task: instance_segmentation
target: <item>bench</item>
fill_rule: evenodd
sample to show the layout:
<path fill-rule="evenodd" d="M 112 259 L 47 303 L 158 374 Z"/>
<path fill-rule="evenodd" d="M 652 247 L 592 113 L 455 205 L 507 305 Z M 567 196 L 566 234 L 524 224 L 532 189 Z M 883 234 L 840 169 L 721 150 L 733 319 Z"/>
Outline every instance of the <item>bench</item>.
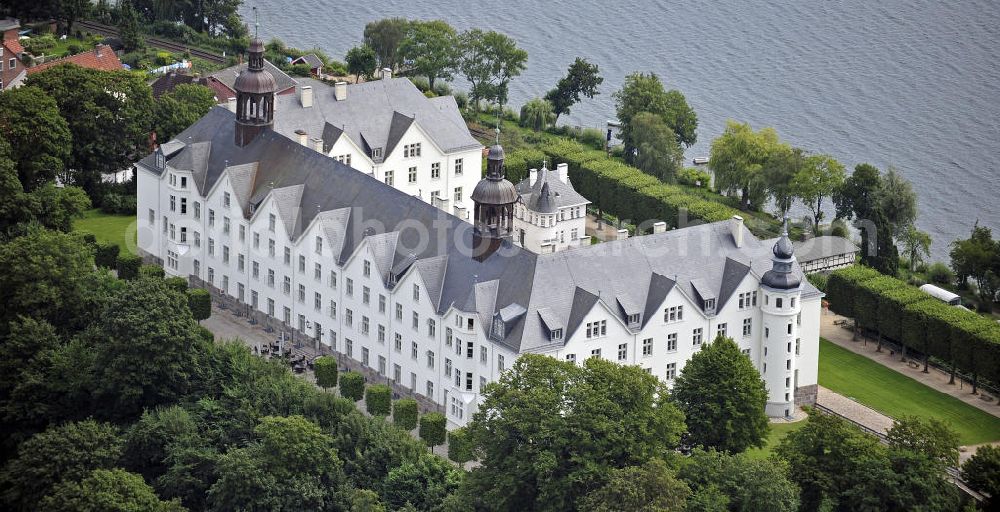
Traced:
<path fill-rule="evenodd" d="M 916 361 L 911 360 L 907 362 L 908 366 L 915 369 L 919 369 L 921 365 L 920 364 L 920 363 Z"/>

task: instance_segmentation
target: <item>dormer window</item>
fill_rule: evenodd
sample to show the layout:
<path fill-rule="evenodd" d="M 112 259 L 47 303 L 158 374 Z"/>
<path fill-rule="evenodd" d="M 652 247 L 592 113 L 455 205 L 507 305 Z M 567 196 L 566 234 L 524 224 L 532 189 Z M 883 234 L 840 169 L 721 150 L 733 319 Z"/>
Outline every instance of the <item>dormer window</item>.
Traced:
<path fill-rule="evenodd" d="M 162 151 L 159 147 L 156 152 L 155 163 L 156 167 L 162 171 L 165 167 L 165 156 Z"/>
<path fill-rule="evenodd" d="M 563 335 L 563 329 L 561 328 L 557 328 L 559 329 L 554 329 L 550 330 L 550 339 L 555 340 L 557 340 L 562 339 Z"/>
<path fill-rule="evenodd" d="M 372 158 L 375 159 L 381 159 L 382 155 L 382 148 L 373 148 L 372 151 Z"/>
<path fill-rule="evenodd" d="M 499 314 L 494 317 L 492 329 L 492 337 L 497 340 L 503 339 L 504 335 L 504 323 Z"/>
<path fill-rule="evenodd" d="M 640 314 L 631 314 L 633 315 L 628 315 L 627 320 L 629 325 L 638 324 L 640 321 Z"/>
<path fill-rule="evenodd" d="M 716 301 L 713 297 L 713 299 L 705 299 L 704 304 L 704 309 L 707 314 L 714 314 L 716 307 Z"/>

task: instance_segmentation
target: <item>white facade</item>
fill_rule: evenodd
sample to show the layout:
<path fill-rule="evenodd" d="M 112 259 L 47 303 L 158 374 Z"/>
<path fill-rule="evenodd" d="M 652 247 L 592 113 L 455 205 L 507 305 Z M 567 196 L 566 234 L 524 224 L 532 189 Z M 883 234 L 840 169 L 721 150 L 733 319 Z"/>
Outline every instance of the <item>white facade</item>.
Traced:
<path fill-rule="evenodd" d="M 531 169 L 528 178 L 517 186 L 527 200 L 516 204 L 514 208 L 513 235 L 515 243 L 531 251 L 541 254 L 554 252 L 573 247 L 590 245 L 590 237 L 586 235 L 586 208 L 589 202 L 573 190 L 568 178 L 568 163 L 557 164 L 555 171 Z M 544 201 L 547 211 L 538 211 L 537 206 L 539 202 L 535 196 L 542 193 L 538 180 L 544 180 L 552 187 L 544 189 L 550 193 L 549 200 Z"/>
<path fill-rule="evenodd" d="M 191 174 L 169 168 L 160 175 L 138 165 L 138 241 L 141 251 L 162 259 L 167 275 L 195 276 L 249 306 L 295 328 L 417 393 L 445 406 L 450 422 L 463 426 L 475 412 L 482 387 L 512 365 L 517 356 L 508 346 L 492 340 L 479 314 L 450 308 L 442 315 L 436 314 L 420 272 L 408 272 L 390 288 L 383 284 L 387 269 L 381 268 L 371 246 L 381 234 L 366 238 L 342 266 L 335 263 L 332 251 L 333 243 L 314 219 L 294 241 L 287 236 L 286 223 L 274 199 L 284 189 L 273 189 L 249 218 L 244 218 L 228 170 L 203 198 L 196 192 Z M 624 364 L 637 365 L 671 384 L 692 354 L 720 333 L 733 337 L 762 373 L 769 388 L 768 414 L 784 416 L 797 386 L 809 386 L 817 383 L 820 296 L 802 300 L 797 294 L 763 289 L 756 274 L 749 272 L 719 311 L 707 315 L 698 300 L 677 286 L 670 290 L 652 318 L 627 325 L 613 300 L 598 299 L 578 327 L 561 346 L 539 352 L 578 362 L 595 355 Z M 780 309 L 770 296 L 781 296 L 784 302 Z"/>

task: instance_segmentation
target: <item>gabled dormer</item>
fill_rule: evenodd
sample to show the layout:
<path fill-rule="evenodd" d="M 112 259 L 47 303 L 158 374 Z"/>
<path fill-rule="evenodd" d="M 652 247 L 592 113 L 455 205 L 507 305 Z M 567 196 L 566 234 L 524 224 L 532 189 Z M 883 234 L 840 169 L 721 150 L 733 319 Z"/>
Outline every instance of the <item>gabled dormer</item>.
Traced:
<path fill-rule="evenodd" d="M 708 316 L 714 316 L 717 311 L 718 298 L 716 293 L 710 289 L 706 282 L 700 279 L 692 279 L 691 284 L 694 291 L 695 300 L 699 301 L 703 312 Z"/>
<path fill-rule="evenodd" d="M 630 299 L 627 295 L 621 294 L 616 297 L 617 302 L 624 322 L 629 330 L 635 331 L 639 329 L 642 324 L 643 312 L 639 305 Z"/>
<path fill-rule="evenodd" d="M 526 309 L 519 304 L 513 303 L 503 308 L 495 314 L 494 314 L 490 331 L 490 338 L 496 341 L 501 341 L 505 338 L 517 321 L 526 313 Z"/>

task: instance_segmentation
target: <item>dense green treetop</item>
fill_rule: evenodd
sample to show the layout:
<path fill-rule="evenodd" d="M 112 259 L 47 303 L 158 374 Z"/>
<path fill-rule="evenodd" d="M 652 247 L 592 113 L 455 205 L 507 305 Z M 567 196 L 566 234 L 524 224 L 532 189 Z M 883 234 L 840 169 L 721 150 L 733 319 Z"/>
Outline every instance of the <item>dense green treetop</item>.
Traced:
<path fill-rule="evenodd" d="M 790 478 L 788 464 L 780 460 L 751 460 L 743 454 L 731 455 L 721 452 L 696 449 L 689 458 L 682 461 L 678 476 L 693 492 L 688 505 L 695 504 L 698 511 L 703 504 L 719 502 L 717 492 L 722 494 L 729 510 L 763 512 L 793 512 L 799 508 L 798 488 Z"/>
<path fill-rule="evenodd" d="M 183 512 L 187 510 L 177 501 L 164 501 L 159 498 L 151 487 L 138 475 L 119 469 L 99 469 L 92 472 L 85 478 L 80 481 L 65 481 L 54 488 L 53 492 L 41 502 L 42 509 L 55 512 Z"/>
<path fill-rule="evenodd" d="M 683 152 L 677 142 L 674 134 L 660 116 L 647 112 L 640 112 L 632 118 L 630 131 L 634 152 L 632 159 L 635 166 L 647 174 L 654 176 L 665 182 L 676 182 L 676 176 L 683 164 Z"/>
<path fill-rule="evenodd" d="M 61 176 L 72 148 L 72 139 L 69 126 L 60 114 L 57 102 L 44 91 L 36 87 L 21 87 L 0 93 L 0 131 L 12 149 L 12 157 L 18 171 L 18 177 L 25 191 L 29 192 Z"/>
<path fill-rule="evenodd" d="M 660 459 L 653 459 L 641 465 L 611 470 L 608 480 L 605 484 L 583 497 L 578 509 L 593 512 L 612 512 L 623 511 L 646 512 L 671 512 L 685 510 L 685 502 L 690 490 L 686 484 L 676 478 L 675 471 Z"/>
<path fill-rule="evenodd" d="M 774 153 L 788 150 L 787 145 L 780 142 L 777 133 L 771 128 L 763 128 L 755 132 L 748 124 L 743 124 L 728 120 L 724 133 L 712 141 L 709 165 L 715 173 L 715 184 L 717 189 L 728 192 L 741 192 L 741 200 L 744 207 L 758 209 L 762 207 L 767 194 L 766 182 L 763 169 Z"/>
<path fill-rule="evenodd" d="M 346 62 L 349 73 L 356 75 L 355 84 L 362 77 L 367 78 L 371 77 L 377 64 L 377 56 L 374 50 L 369 46 L 364 44 L 350 49 L 347 53 L 345 57 Z"/>
<path fill-rule="evenodd" d="M 541 355 L 523 355 L 497 382 L 487 386 L 484 401 L 468 427 L 480 465 L 472 471 L 466 481 L 469 485 L 468 494 L 498 510 L 572 510 L 578 498 L 607 478 L 609 470 L 642 463 L 654 457 L 669 457 L 683 430 L 683 416 L 668 399 L 668 392 L 664 384 L 638 367 L 622 366 L 597 358 L 588 359 L 582 367 Z"/>
<path fill-rule="evenodd" d="M 410 22 L 404 18 L 397 17 L 378 20 L 366 24 L 364 30 L 364 44 L 374 51 L 378 59 L 378 68 L 389 68 L 395 71 L 401 62 L 400 47 L 407 35 Z"/>
<path fill-rule="evenodd" d="M 555 88 L 548 92 L 544 97 L 552 104 L 556 122 L 559 116 L 570 113 L 570 108 L 581 100 L 581 96 L 591 98 L 599 94 L 598 87 L 603 83 L 603 79 L 600 75 L 598 65 L 590 63 L 586 59 L 577 57 L 567 70 L 567 75 L 559 80 Z"/>
<path fill-rule="evenodd" d="M 216 101 L 213 90 L 205 86 L 197 84 L 181 84 L 170 92 L 161 96 L 155 103 L 153 128 L 159 141 L 163 142 L 168 141 L 203 117 L 216 105 Z"/>
<path fill-rule="evenodd" d="M 685 415 L 688 431 L 688 443 L 737 454 L 751 447 L 762 447 L 769 431 L 769 424 L 764 409 L 767 399 L 767 390 L 759 373 L 747 356 L 741 353 L 739 348 L 732 339 L 720 336 L 693 355 L 676 381 L 672 391 L 672 398 Z"/>
<path fill-rule="evenodd" d="M 665 123 L 676 135 L 678 143 L 688 146 L 696 143 L 697 117 L 693 109 L 688 105 L 684 96 L 679 90 L 666 90 L 656 73 L 634 73 L 627 76 L 622 89 L 614 93 L 617 117 L 622 124 L 622 137 L 625 144 L 625 153 L 628 154 L 632 148 L 631 120 L 640 112 L 648 112 L 661 117 Z"/>
<path fill-rule="evenodd" d="M 405 36 L 398 48 L 403 60 L 416 74 L 426 76 L 432 91 L 437 79 L 452 80 L 453 75 L 459 64 L 461 57 L 461 50 L 458 34 L 447 22 L 440 20 L 431 21 L 410 21 Z"/>
<path fill-rule="evenodd" d="M 501 105 L 507 104 L 508 86 L 511 79 L 519 75 L 525 69 L 528 57 L 527 52 L 517 47 L 516 42 L 510 37 L 495 31 L 483 31 L 479 29 L 473 29 L 461 34 L 460 38 L 463 54 L 459 69 L 471 85 L 470 95 L 474 107 L 478 108 L 479 101 L 484 100 Z"/>

